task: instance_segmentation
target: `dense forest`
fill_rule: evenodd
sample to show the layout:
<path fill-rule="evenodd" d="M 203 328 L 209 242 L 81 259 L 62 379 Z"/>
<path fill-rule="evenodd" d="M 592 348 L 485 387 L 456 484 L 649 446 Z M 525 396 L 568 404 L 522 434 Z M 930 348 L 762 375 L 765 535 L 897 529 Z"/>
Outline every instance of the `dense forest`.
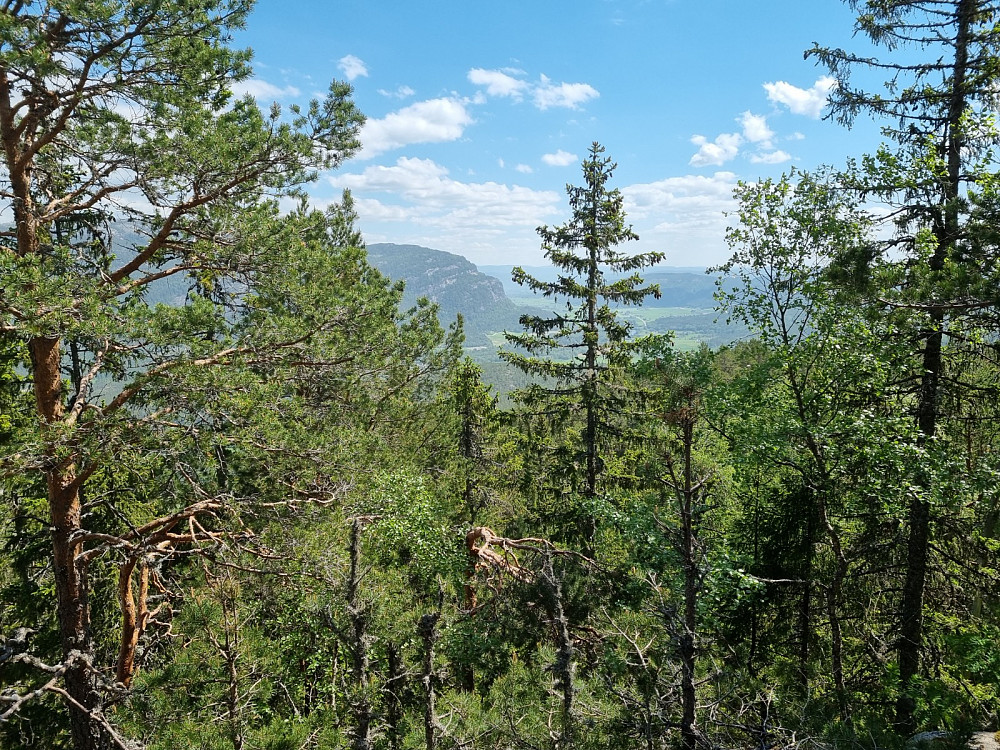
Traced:
<path fill-rule="evenodd" d="M 0 190 L 5 220 L 0 247 L 0 748 L 458 749 L 902 747 L 917 731 L 936 730 L 943 747 L 962 747 L 973 730 L 996 730 L 1000 704 L 1000 421 L 1000 167 L 995 109 L 1000 82 L 1000 3 L 989 0 L 852 0 L 858 37 L 881 55 L 817 46 L 806 53 L 836 78 L 828 113 L 845 124 L 873 116 L 885 138 L 847 164 L 739 185 L 718 311 L 752 332 L 735 345 L 681 352 L 668 334 L 637 336 L 620 312 L 660 293 L 642 274 L 663 256 L 636 252 L 611 159 L 594 143 L 568 196 L 566 223 L 538 228 L 542 250 L 559 275 L 551 281 L 514 269 L 525 289 L 566 304 L 522 316 L 501 355 L 526 384 L 503 406 L 462 351 L 462 322 L 440 322 L 432 303 L 402 304 L 403 289 L 369 265 L 350 193 L 328 211 L 309 205 L 308 183 L 357 153 L 362 120 L 348 85 L 334 81 L 326 98 L 284 111 L 232 96 L 232 85 L 250 75 L 250 55 L 229 45 L 249 11 L 249 0 L 9 1 L 0 3 Z M 154 302 L 161 281 L 183 279 L 183 301 Z"/>

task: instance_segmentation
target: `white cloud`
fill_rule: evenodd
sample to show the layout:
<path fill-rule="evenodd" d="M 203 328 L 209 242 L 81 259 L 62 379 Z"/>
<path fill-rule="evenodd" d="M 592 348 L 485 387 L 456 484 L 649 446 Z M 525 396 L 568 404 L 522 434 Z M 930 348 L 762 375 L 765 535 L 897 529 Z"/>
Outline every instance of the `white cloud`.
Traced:
<path fill-rule="evenodd" d="M 543 263 L 536 226 L 564 222 L 569 213 L 562 191 L 538 191 L 514 184 L 485 181 L 479 182 L 456 176 L 432 160 L 402 157 L 389 166 L 367 165 L 356 173 L 332 173 L 326 180 L 338 190 L 350 187 L 359 212 L 361 227 L 369 244 L 382 241 L 418 244 L 462 255 L 477 263 Z M 709 175 L 687 175 L 622 187 L 628 218 L 642 239 L 636 250 L 660 250 L 667 253 L 667 262 L 680 265 L 713 265 L 724 261 L 730 254 L 725 242 L 726 212 L 735 210 L 732 194 L 738 177 L 728 170 Z"/>
<path fill-rule="evenodd" d="M 556 153 L 544 154 L 541 158 L 544 163 L 550 166 L 557 166 L 561 167 L 570 165 L 575 163 L 578 159 L 577 155 L 565 151 L 560 149 Z"/>
<path fill-rule="evenodd" d="M 364 62 L 359 58 L 350 54 L 341 58 L 338 62 L 338 67 L 348 80 L 352 81 L 358 77 L 368 77 L 368 71 Z"/>
<path fill-rule="evenodd" d="M 414 95 L 415 91 L 410 86 L 402 85 L 393 91 L 391 91 L 384 89 L 378 89 L 377 92 L 381 95 L 386 97 L 403 99 Z"/>
<path fill-rule="evenodd" d="M 361 174 L 336 174 L 328 179 L 336 188 L 348 188 L 356 195 L 385 193 L 402 198 L 411 204 L 411 221 L 448 227 L 503 226 L 510 225 L 534 227 L 557 207 L 561 197 L 554 191 L 538 191 L 516 185 L 510 186 L 494 182 L 466 183 L 451 178 L 447 169 L 428 159 L 400 157 L 393 166 L 368 166 Z"/>
<path fill-rule="evenodd" d="M 726 213 L 736 208 L 732 196 L 737 183 L 737 175 L 728 171 L 719 171 L 711 176 L 690 175 L 667 178 L 656 182 L 630 185 L 621 189 L 625 200 L 625 210 L 640 236 L 644 248 L 667 252 L 666 262 L 684 265 L 711 265 L 723 262 L 730 255 L 724 239 L 727 224 Z"/>
<path fill-rule="evenodd" d="M 531 100 L 537 108 L 543 110 L 554 107 L 577 109 L 582 104 L 601 95 L 595 88 L 585 83 L 554 83 L 545 75 L 540 75 L 538 83 L 532 83 L 519 76 L 524 76 L 525 72 L 517 69 L 488 70 L 475 67 L 468 72 L 467 77 L 472 84 L 485 87 L 487 95 L 510 98 L 515 101 L 520 101 L 530 95 Z"/>
<path fill-rule="evenodd" d="M 469 70 L 467 77 L 469 81 L 478 86 L 485 86 L 487 94 L 492 96 L 509 97 L 519 102 L 529 86 L 528 82 L 516 78 L 501 71 L 492 71 L 479 68 Z"/>
<path fill-rule="evenodd" d="M 473 120 L 464 103 L 456 99 L 440 98 L 415 103 L 380 119 L 369 119 L 363 127 L 360 134 L 363 150 L 358 158 L 365 159 L 410 144 L 453 141 L 461 137 L 465 129 Z"/>
<path fill-rule="evenodd" d="M 802 89 L 783 81 L 764 83 L 763 86 L 770 101 L 785 105 L 793 113 L 818 119 L 827 103 L 829 94 L 837 85 L 836 80 L 829 76 L 822 76 L 810 89 Z"/>
<path fill-rule="evenodd" d="M 297 87 L 293 86 L 280 87 L 259 79 L 249 79 L 232 84 L 233 93 L 237 96 L 251 95 L 256 100 L 270 100 L 274 101 L 282 99 L 298 97 L 301 92 Z"/>
<path fill-rule="evenodd" d="M 738 120 L 741 124 L 743 129 L 743 136 L 748 142 L 760 144 L 762 148 L 770 148 L 771 139 L 776 135 L 767 125 L 766 116 L 753 114 L 749 111 L 744 111 Z"/>
<path fill-rule="evenodd" d="M 538 108 L 543 110 L 552 107 L 563 107 L 573 109 L 577 109 L 579 105 L 599 96 L 599 92 L 589 84 L 583 83 L 565 83 L 553 84 L 546 76 L 541 75 L 539 85 L 535 87 L 533 94 L 533 101 Z"/>
<path fill-rule="evenodd" d="M 670 218 L 683 213 L 688 217 L 685 221 L 691 221 L 691 217 L 698 216 L 697 221 L 725 211 L 732 207 L 732 195 L 737 183 L 737 176 L 731 171 L 718 171 L 711 176 L 693 175 L 666 178 L 652 183 L 640 183 L 620 188 L 625 200 L 625 209 L 631 219 L 636 220 L 664 217 Z"/>
<path fill-rule="evenodd" d="M 689 162 L 692 166 L 720 166 L 736 157 L 744 140 L 740 134 L 734 133 L 724 133 L 717 136 L 715 140 L 710 142 L 703 135 L 696 135 L 691 138 L 691 142 L 700 148 L 691 158 Z"/>
<path fill-rule="evenodd" d="M 792 159 L 791 155 L 781 149 L 768 152 L 761 152 L 750 156 L 750 162 L 758 164 L 778 164 L 788 161 Z"/>
<path fill-rule="evenodd" d="M 516 165 L 515 170 L 519 172 L 525 174 L 532 174 L 534 171 L 532 167 L 526 164 L 520 163 Z"/>
<path fill-rule="evenodd" d="M 381 240 L 416 243 L 490 262 L 503 263 L 505 258 L 517 254 L 520 262 L 538 251 L 538 241 L 534 228 L 559 217 L 562 196 L 557 191 L 540 191 L 520 186 L 488 182 L 463 182 L 450 176 L 448 170 L 431 160 L 401 157 L 391 166 L 368 165 L 361 173 L 331 175 L 327 181 L 337 189 L 350 188 L 355 199 L 364 231 L 369 242 Z M 368 224 L 379 224 L 374 232 L 369 229 Z"/>

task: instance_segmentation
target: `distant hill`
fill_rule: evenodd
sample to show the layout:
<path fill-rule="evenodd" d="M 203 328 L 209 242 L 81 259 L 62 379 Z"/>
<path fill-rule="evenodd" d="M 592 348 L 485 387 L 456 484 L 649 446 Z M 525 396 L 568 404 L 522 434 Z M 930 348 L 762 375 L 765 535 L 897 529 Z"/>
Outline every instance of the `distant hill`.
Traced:
<path fill-rule="evenodd" d="M 507 298 L 502 282 L 495 277 L 480 272 L 475 265 L 462 256 L 416 245 L 401 245 L 389 243 L 377 243 L 367 245 L 368 258 L 371 264 L 394 280 L 403 280 L 406 284 L 403 307 L 411 306 L 419 297 L 426 297 L 440 306 L 439 316 L 443 324 L 450 323 L 460 312 L 464 319 L 468 347 L 493 347 L 485 333 L 506 330 L 520 330 L 518 319 L 526 310 L 517 306 Z"/>

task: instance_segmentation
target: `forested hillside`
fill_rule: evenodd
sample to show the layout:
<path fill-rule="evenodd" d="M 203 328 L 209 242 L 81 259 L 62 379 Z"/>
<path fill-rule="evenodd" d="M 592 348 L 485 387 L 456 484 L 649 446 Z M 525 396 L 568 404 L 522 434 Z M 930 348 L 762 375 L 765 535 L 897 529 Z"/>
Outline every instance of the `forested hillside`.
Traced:
<path fill-rule="evenodd" d="M 551 276 L 514 266 L 511 276 L 538 307 L 512 311 L 500 287 L 459 256 L 364 243 L 352 193 L 320 211 L 307 198 L 311 183 L 359 153 L 363 121 L 348 84 L 334 81 L 320 99 L 284 110 L 232 92 L 250 73 L 250 57 L 228 41 L 250 12 L 244 2 L 0 3 L 0 211 L 11 218 L 0 239 L 0 747 L 77 749 L 644 750 L 899 748 L 921 744 L 964 748 L 972 732 L 1000 729 L 1000 338 L 1000 208 L 995 111 L 1000 75 L 1000 4 L 983 0 L 852 0 L 860 52 L 818 45 L 806 53 L 833 77 L 828 111 L 845 124 L 871 115 L 885 130 L 846 164 L 738 184 L 727 237 L 731 258 L 709 276 L 657 276 L 664 252 L 637 252 L 612 158 L 595 141 L 581 161 L 559 222 L 536 230 Z M 450 288 L 477 290 L 456 304 L 519 314 L 498 355 L 517 388 L 502 408 L 478 365 L 463 354 L 462 330 L 408 294 L 446 299 Z M 636 312 L 685 289 L 698 301 L 715 285 L 716 315 L 746 331 L 735 343 L 696 346 L 654 328 Z M 426 254 L 439 273 L 404 293 L 402 261 Z"/>

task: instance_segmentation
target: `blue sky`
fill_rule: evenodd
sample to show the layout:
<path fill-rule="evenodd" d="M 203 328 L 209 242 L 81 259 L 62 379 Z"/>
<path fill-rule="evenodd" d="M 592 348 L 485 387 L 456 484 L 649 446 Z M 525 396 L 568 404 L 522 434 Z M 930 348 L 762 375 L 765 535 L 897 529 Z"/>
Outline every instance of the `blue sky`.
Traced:
<path fill-rule="evenodd" d="M 509 0 L 503 2 L 339 0 L 330 4 L 261 0 L 234 43 L 254 49 L 254 78 L 241 86 L 262 104 L 303 102 L 323 93 L 332 78 L 351 81 L 358 106 L 367 115 L 362 153 L 312 187 L 316 203 L 334 201 L 345 187 L 353 190 L 366 242 L 412 243 L 461 254 L 478 264 L 543 264 L 535 227 L 562 223 L 569 217 L 564 185 L 581 183 L 580 163 L 592 141 L 600 141 L 618 165 L 612 184 L 624 192 L 629 218 L 641 239 L 626 250 L 663 250 L 668 265 L 712 265 L 728 258 L 724 235 L 734 184 L 825 164 L 842 165 L 847 156 L 875 150 L 878 129 L 862 121 L 851 132 L 821 116 L 831 80 L 802 52 L 814 43 L 857 49 L 851 11 L 842 0 Z"/>

